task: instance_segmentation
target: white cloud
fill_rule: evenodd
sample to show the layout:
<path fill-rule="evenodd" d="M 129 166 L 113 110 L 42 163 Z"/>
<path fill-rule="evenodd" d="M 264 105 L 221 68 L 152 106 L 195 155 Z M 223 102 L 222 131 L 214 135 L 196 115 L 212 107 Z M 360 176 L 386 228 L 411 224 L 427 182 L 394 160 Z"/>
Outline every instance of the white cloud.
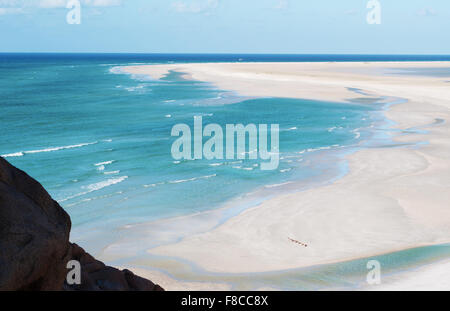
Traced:
<path fill-rule="evenodd" d="M 24 1 L 10 0 L 0 0 L 0 8 L 4 9 L 7 8 L 20 6 L 21 2 L 23 2 Z"/>
<path fill-rule="evenodd" d="M 357 15 L 358 13 L 358 11 L 354 9 L 350 10 L 348 10 L 343 13 L 346 15 Z"/>
<path fill-rule="evenodd" d="M 0 15 L 15 14 L 19 14 L 23 13 L 23 10 L 20 8 L 0 8 Z"/>
<path fill-rule="evenodd" d="M 3 7 L 10 7 L 15 5 L 18 1 L 14 0 L 0 0 L 0 6 Z"/>
<path fill-rule="evenodd" d="M 432 8 L 423 8 L 417 12 L 418 15 L 423 16 L 433 16 L 437 15 L 437 12 Z"/>
<path fill-rule="evenodd" d="M 0 15 L 15 14 L 21 14 L 29 12 L 32 9 L 54 9 L 65 8 L 69 0 L 0 0 Z M 80 0 L 81 6 L 89 7 L 93 8 L 104 7 L 102 8 L 108 7 L 117 6 L 121 5 L 122 0 Z"/>
<path fill-rule="evenodd" d="M 176 12 L 183 13 L 209 13 L 214 10 L 219 6 L 219 0 L 186 0 L 182 1 L 173 2 L 172 7 Z"/>
<path fill-rule="evenodd" d="M 83 6 L 84 5 L 94 7 L 104 7 L 117 6 L 121 5 L 121 0 L 81 0 Z"/>
<path fill-rule="evenodd" d="M 287 9 L 289 4 L 288 0 L 277 0 L 277 4 L 275 5 L 275 9 Z"/>
<path fill-rule="evenodd" d="M 41 0 L 38 5 L 38 7 L 43 8 L 62 8 L 66 7 L 67 1 L 63 0 Z"/>

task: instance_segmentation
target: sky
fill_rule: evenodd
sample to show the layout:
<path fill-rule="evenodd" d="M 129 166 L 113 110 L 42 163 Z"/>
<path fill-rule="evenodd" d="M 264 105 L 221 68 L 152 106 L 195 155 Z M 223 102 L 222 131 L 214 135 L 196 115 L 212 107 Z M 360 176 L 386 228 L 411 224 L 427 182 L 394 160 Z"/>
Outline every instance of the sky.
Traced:
<path fill-rule="evenodd" d="M 65 7 L 70 0 L 0 0 L 0 52 L 90 52 L 127 53 L 259 53 L 324 54 L 450 54 L 450 0 L 250 0 L 80 0 L 80 24 L 69 24 L 66 17 L 72 10 Z M 368 2 L 378 2 L 380 6 L 380 24 L 369 24 L 366 17 L 374 8 L 367 8 Z"/>

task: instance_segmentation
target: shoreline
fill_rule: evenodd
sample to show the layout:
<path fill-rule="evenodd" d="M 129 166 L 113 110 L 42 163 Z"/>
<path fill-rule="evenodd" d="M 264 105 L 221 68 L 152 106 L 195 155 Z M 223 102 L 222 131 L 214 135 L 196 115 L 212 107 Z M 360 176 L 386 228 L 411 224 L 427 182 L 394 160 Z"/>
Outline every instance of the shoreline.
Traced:
<path fill-rule="evenodd" d="M 409 200 L 405 209 L 404 196 L 411 193 L 406 186 L 401 186 L 403 205 L 382 198 L 387 195 L 398 200 L 399 196 L 393 193 L 379 181 L 375 186 L 370 182 L 369 190 L 354 186 L 362 180 L 367 182 L 367 173 L 376 175 L 384 181 L 423 174 L 435 161 L 429 162 L 425 168 L 427 156 L 422 149 L 434 148 L 433 143 L 413 150 L 402 147 L 388 150 L 380 148 L 359 151 L 349 157 L 350 172 L 340 180 L 324 188 L 335 188 L 324 192 L 317 189 L 307 190 L 306 194 L 290 194 L 272 199 L 246 211 L 207 233 L 191 236 L 176 244 L 158 247 L 149 253 L 185 258 L 212 272 L 257 272 L 290 269 L 324 263 L 324 258 L 336 262 L 349 259 L 351 254 L 368 255 L 413 247 L 447 242 L 443 237 L 447 237 L 449 228 L 444 225 L 450 216 L 444 211 L 445 201 L 431 202 L 435 215 L 426 215 L 426 222 L 423 218 L 424 211 Z M 322 100 L 333 94 L 331 101 L 341 100 L 345 102 L 352 98 L 357 98 L 348 88 L 355 88 L 379 95 L 397 96 L 407 94 L 408 103 L 391 107 L 383 114 L 396 123 L 394 128 L 408 128 L 430 124 L 436 117 L 422 116 L 424 110 L 434 115 L 433 105 L 437 101 L 441 109 L 436 112 L 444 121 L 449 114 L 448 92 L 439 85 L 444 78 L 435 78 L 419 76 L 380 76 L 359 72 L 366 63 L 341 63 L 329 73 L 335 63 L 314 63 L 306 65 L 313 83 L 326 88 L 327 92 L 317 93 L 315 100 Z M 241 88 L 247 89 L 247 95 L 256 95 L 260 90 L 279 92 L 277 87 L 266 88 L 267 81 L 284 84 L 297 83 L 302 91 L 311 84 L 305 77 L 305 63 L 297 63 L 301 73 L 289 71 L 285 63 L 243 63 L 213 64 L 182 64 L 126 67 L 129 73 L 146 74 L 155 77 L 171 70 L 187 72 L 193 79 L 210 82 L 221 88 L 232 83 L 237 86 L 227 89 L 241 93 Z M 280 237 L 289 233 L 282 228 L 293 215 L 278 216 L 277 221 L 266 221 L 274 218 L 269 212 L 279 213 L 277 206 L 284 206 L 294 213 L 303 209 L 311 217 L 316 217 L 313 222 L 326 231 L 335 231 L 342 237 L 354 240 L 360 247 L 346 243 L 345 239 L 334 240 L 344 251 L 339 250 L 331 243 L 323 243 L 320 238 L 311 236 L 314 256 L 294 248 Z M 364 221 L 372 230 L 346 222 L 356 230 L 361 230 L 366 235 L 361 239 L 353 237 L 347 232 L 339 232 L 339 227 L 328 218 L 313 216 L 319 212 L 331 217 L 339 217 L 336 212 L 326 208 L 316 199 L 328 196 L 328 202 L 333 199 L 328 192 L 342 191 L 347 187 L 355 188 L 355 194 L 349 193 L 347 198 L 354 201 L 336 209 L 357 221 L 364 217 L 358 209 L 348 207 L 364 206 L 364 202 L 371 206 L 366 211 L 366 216 L 391 217 L 397 219 L 387 224 Z M 433 137 L 442 145 L 442 133 L 434 134 L 448 125 L 444 123 L 441 127 L 428 129 L 428 134 L 395 135 L 395 142 L 430 141 Z M 254 231 L 258 228 L 276 227 L 270 235 L 260 232 L 267 240 L 253 247 L 251 241 L 259 241 Z M 293 217 L 310 230 L 303 230 L 290 227 L 290 232 L 306 234 L 315 231 L 314 225 L 310 225 L 297 215 Z M 429 205 L 437 188 L 433 184 L 425 188 L 426 195 L 420 198 L 425 205 Z M 410 164 L 396 170 L 391 168 L 391 172 L 380 163 L 383 158 L 388 162 L 395 158 L 395 164 Z M 303 206 L 291 207 L 299 200 L 312 201 L 321 208 L 315 210 L 309 205 L 307 211 Z M 220 241 L 239 241 L 239 246 L 231 246 L 231 251 L 217 245 Z M 445 169 L 436 179 L 445 179 L 445 170 L 450 169 L 444 159 L 437 164 Z M 400 63 L 402 68 L 414 66 L 430 67 L 430 63 Z M 403 113 L 405 106 L 416 108 L 416 113 L 406 117 Z M 442 226 L 442 232 L 435 234 L 427 227 Z M 438 154 L 449 150 L 444 139 L 444 146 L 439 146 Z M 376 63 L 369 66 L 373 70 L 386 65 L 386 63 Z M 275 255 L 279 252 L 295 262 L 290 262 Z M 427 90 L 419 92 L 422 84 L 432 86 Z M 364 248 L 363 241 L 371 241 L 372 246 Z M 297 95 L 298 91 L 292 90 L 283 95 Z M 272 66 L 276 66 L 277 73 L 268 73 Z M 434 103 L 420 103 L 418 98 L 428 100 Z M 376 233 L 377 226 L 384 231 L 384 235 Z M 234 262 L 224 265 L 224 257 Z M 208 254 L 200 252 L 204 247 L 209 248 Z M 432 63 L 438 67 L 450 62 Z M 386 93 L 377 92 L 384 87 L 388 88 Z M 363 163 L 369 163 L 373 166 L 368 170 Z M 310 90 L 302 99 L 313 95 Z M 236 237 L 238 231 L 245 242 Z M 397 240 L 388 244 L 385 240 L 392 239 Z M 333 197 L 339 201 L 339 197 L 335 192 Z M 391 183 L 394 187 L 399 188 L 398 183 Z M 276 247 L 276 251 L 270 250 L 269 246 Z M 214 256 L 215 252 L 220 253 L 220 257 Z M 272 235 L 276 235 L 278 240 L 273 239 Z M 325 76 L 325 83 L 320 81 Z M 240 255 L 245 258 L 235 259 Z M 435 89 L 446 91 L 441 93 Z M 261 72 L 266 74 L 258 77 Z"/>
<path fill-rule="evenodd" d="M 417 285 L 424 287 L 431 285 L 438 290 L 448 290 L 444 285 L 427 283 L 418 285 L 415 279 L 418 275 L 426 277 L 429 270 L 437 271 L 449 261 L 450 251 L 450 244 L 441 244 L 415 247 L 390 253 L 374 255 L 369 258 L 360 258 L 347 261 L 323 264 L 293 269 L 255 273 L 210 273 L 201 269 L 192 263 L 170 257 L 149 255 L 145 258 L 137 259 L 127 263 L 127 268 L 138 274 L 153 278 L 170 290 L 180 290 L 187 287 L 191 290 L 305 290 L 382 290 L 396 285 L 396 290 L 415 290 Z M 366 284 L 366 276 L 368 272 L 366 265 L 369 260 L 378 260 L 382 265 L 382 284 L 370 285 Z M 409 284 L 404 280 L 413 280 L 416 284 Z M 416 252 L 417 257 L 404 255 Z M 444 274 L 448 275 L 450 271 L 439 271 Z M 321 280 L 315 284 L 313 280 Z M 425 252 L 420 252 L 425 248 Z"/>

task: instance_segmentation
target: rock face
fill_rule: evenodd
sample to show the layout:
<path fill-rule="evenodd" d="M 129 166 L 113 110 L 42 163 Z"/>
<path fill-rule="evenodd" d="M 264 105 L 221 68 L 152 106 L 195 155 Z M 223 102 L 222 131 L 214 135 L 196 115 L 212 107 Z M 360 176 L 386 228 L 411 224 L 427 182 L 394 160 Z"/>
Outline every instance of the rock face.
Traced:
<path fill-rule="evenodd" d="M 148 280 L 135 275 L 130 270 L 123 270 L 123 271 L 107 266 L 93 257 L 76 244 L 72 244 L 72 259 L 77 260 L 81 265 L 81 285 L 72 285 L 64 284 L 64 289 L 71 291 L 99 291 L 103 290 L 112 291 L 162 291 L 162 288 Z"/>
<path fill-rule="evenodd" d="M 108 267 L 95 259 L 78 246 L 69 242 L 71 223 L 69 216 L 38 182 L 0 157 L 0 290 L 148 290 L 163 290 L 148 280 L 136 276 L 128 270 L 120 271 L 114 268 Z M 67 264 L 72 258 L 81 262 L 82 281 L 81 285 L 75 287 L 64 284 L 68 271 Z"/>
<path fill-rule="evenodd" d="M 50 196 L 40 184 L 25 173 L 12 166 L 4 159 L 0 157 L 0 290 L 61 290 L 67 271 L 65 264 L 70 258 L 69 235 L 71 224 L 68 214 Z"/>

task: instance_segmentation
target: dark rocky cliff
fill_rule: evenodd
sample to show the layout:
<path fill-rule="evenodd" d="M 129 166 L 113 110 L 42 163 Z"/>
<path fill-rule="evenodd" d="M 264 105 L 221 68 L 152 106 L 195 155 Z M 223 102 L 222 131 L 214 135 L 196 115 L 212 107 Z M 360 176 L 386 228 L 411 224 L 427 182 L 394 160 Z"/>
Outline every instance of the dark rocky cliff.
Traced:
<path fill-rule="evenodd" d="M 52 199 L 45 189 L 35 180 L 0 157 L 0 290 L 134 290 L 157 291 L 163 289 L 150 281 L 135 275 L 131 271 L 112 268 L 95 259 L 76 244 L 72 244 L 69 240 L 71 225 L 70 217 L 58 203 Z M 71 260 L 78 260 L 81 265 L 81 285 L 69 285 L 65 282 L 68 271 L 67 264 Z"/>

